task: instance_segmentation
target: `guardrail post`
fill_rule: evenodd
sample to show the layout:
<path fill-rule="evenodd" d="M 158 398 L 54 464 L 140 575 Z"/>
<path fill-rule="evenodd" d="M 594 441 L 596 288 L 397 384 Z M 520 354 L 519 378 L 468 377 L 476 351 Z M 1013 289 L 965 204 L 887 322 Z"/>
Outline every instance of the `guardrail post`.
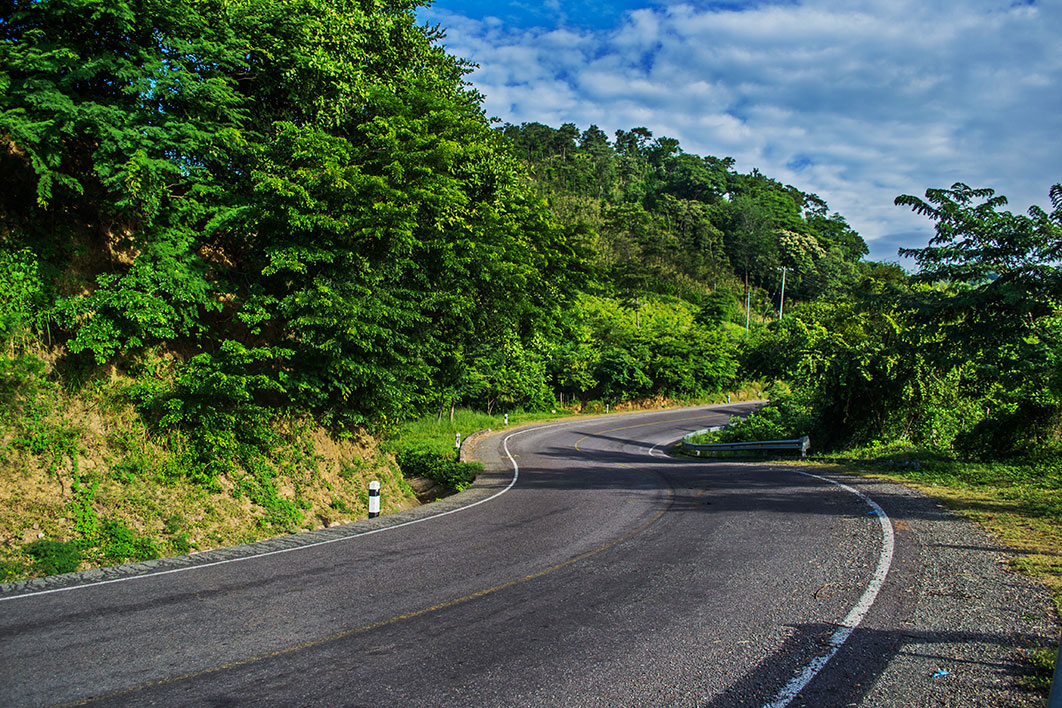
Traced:
<path fill-rule="evenodd" d="M 368 515 L 369 519 L 379 517 L 380 513 L 380 481 L 370 481 L 369 486 Z"/>

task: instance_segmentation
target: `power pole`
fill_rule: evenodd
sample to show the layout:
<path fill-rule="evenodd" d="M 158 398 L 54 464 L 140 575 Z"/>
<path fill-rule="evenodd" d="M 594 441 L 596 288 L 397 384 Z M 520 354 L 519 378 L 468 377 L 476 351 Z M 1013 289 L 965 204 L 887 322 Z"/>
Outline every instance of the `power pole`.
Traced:
<path fill-rule="evenodd" d="M 748 284 L 748 271 L 746 266 L 745 281 L 745 285 L 746 301 L 745 305 L 746 313 L 746 335 L 748 335 L 750 318 L 750 297 L 751 293 Z"/>
<path fill-rule="evenodd" d="M 782 320 L 784 304 L 785 285 L 786 273 L 786 267 L 782 266 L 782 277 L 781 292 L 779 310 L 779 321 Z"/>

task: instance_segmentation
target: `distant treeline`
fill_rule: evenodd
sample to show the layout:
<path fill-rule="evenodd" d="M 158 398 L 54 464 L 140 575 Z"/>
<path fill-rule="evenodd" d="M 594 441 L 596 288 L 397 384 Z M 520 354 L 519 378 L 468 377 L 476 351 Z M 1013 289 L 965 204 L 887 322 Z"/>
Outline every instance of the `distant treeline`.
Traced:
<path fill-rule="evenodd" d="M 865 274 L 859 262 L 867 253 L 866 244 L 838 213 L 831 214 L 823 199 L 772 179 L 754 169 L 749 175 L 735 172 L 733 158 L 703 157 L 683 152 L 677 139 L 655 137 L 647 128 L 617 131 L 613 141 L 595 125 L 581 132 L 573 123 L 555 129 L 536 122 L 505 126 L 498 130 L 509 139 L 517 156 L 526 164 L 533 183 L 562 223 L 579 224 L 592 233 L 596 260 L 606 280 L 620 291 L 649 291 L 682 296 L 696 302 L 708 292 L 754 286 L 780 295 L 781 269 L 787 268 L 787 292 L 794 298 L 806 300 L 848 292 Z"/>

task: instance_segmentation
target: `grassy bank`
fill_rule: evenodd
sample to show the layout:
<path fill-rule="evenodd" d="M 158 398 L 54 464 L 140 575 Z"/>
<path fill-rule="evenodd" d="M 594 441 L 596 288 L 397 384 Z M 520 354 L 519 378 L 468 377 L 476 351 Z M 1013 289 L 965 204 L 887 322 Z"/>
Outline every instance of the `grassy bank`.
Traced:
<path fill-rule="evenodd" d="M 128 394 L 135 381 L 115 372 L 74 386 L 57 384 L 45 352 L 0 358 L 0 582 L 195 552 L 354 521 L 367 515 L 368 480 L 379 479 L 388 490 L 383 511 L 390 512 L 416 505 L 415 497 L 392 458 L 379 449 L 378 441 L 367 435 L 334 436 L 307 419 L 290 419 L 273 424 L 270 455 L 246 455 L 228 471 L 203 480 L 189 437 L 180 430 L 159 430 L 147 425 Z"/>
<path fill-rule="evenodd" d="M 309 419 L 286 419 L 271 425 L 269 455 L 242 455 L 223 473 L 204 479 L 197 464 L 196 436 L 147 424 L 130 391 L 161 374 L 146 370 L 129 375 L 115 370 L 79 383 L 57 376 L 51 355 L 43 348 L 0 357 L 0 582 L 197 552 L 356 521 L 367 516 L 369 480 L 382 482 L 382 513 L 392 513 L 470 484 L 479 466 L 458 464 L 455 439 L 485 428 L 505 428 L 505 417 L 461 409 L 403 424 L 382 437 L 360 433 L 335 436 Z M 693 402 L 659 399 L 611 405 L 595 401 L 544 412 L 513 411 L 508 426 L 579 415 L 726 402 L 727 392 Z M 753 383 L 729 394 L 734 401 L 758 397 L 763 387 Z M 413 487 L 425 475 L 439 484 L 432 495 Z M 408 454 L 410 450 L 429 454 L 428 462 Z"/>

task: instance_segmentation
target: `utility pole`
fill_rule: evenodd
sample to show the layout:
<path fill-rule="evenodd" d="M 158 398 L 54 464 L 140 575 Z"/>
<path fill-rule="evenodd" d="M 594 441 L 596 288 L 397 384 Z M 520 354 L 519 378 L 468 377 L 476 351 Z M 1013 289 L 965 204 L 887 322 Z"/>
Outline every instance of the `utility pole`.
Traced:
<path fill-rule="evenodd" d="M 750 292 L 748 282 L 748 271 L 746 266 L 745 281 L 745 285 L 746 301 L 745 305 L 746 313 L 746 335 L 748 335 L 750 318 Z"/>
<path fill-rule="evenodd" d="M 782 320 L 784 304 L 785 285 L 786 275 L 786 267 L 782 266 L 782 277 L 781 292 L 779 310 L 779 321 Z"/>
<path fill-rule="evenodd" d="M 747 290 L 746 295 L 746 301 L 745 305 L 746 313 L 746 334 L 747 336 L 749 331 L 750 313 L 750 302 L 751 292 Z"/>

